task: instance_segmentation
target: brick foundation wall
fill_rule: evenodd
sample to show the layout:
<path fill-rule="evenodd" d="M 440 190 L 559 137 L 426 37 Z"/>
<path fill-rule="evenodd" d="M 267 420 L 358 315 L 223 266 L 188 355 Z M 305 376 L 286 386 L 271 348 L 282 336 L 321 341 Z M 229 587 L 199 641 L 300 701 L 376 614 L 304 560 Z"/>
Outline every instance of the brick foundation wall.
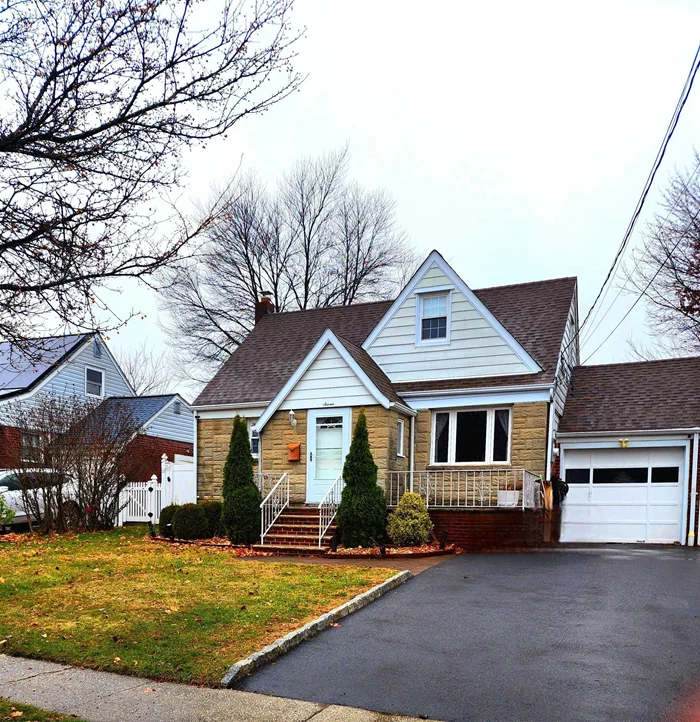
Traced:
<path fill-rule="evenodd" d="M 189 443 L 144 435 L 139 435 L 130 443 L 130 449 L 136 469 L 137 467 L 142 480 L 148 480 L 154 473 L 159 479 L 161 472 L 161 456 L 165 453 L 171 462 L 176 454 L 188 456 L 193 456 L 193 445 Z"/>
<path fill-rule="evenodd" d="M 541 510 L 482 509 L 431 509 L 429 512 L 434 524 L 434 534 L 440 540 L 445 529 L 448 533 L 447 541 L 467 550 L 506 549 L 529 548 L 553 545 L 558 542 L 560 526 L 560 509 L 547 513 Z"/>

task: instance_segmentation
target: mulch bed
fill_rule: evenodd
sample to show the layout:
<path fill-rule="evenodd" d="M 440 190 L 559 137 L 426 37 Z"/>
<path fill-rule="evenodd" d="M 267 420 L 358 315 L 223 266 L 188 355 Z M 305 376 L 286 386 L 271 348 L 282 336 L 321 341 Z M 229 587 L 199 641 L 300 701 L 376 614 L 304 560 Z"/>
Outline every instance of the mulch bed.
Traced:
<path fill-rule="evenodd" d="M 254 550 L 244 545 L 234 545 L 225 538 L 217 538 L 197 540 L 186 540 L 178 539 L 172 540 L 169 538 L 160 536 L 152 537 L 146 535 L 146 539 L 156 542 L 164 542 L 171 546 L 180 547 L 190 546 L 219 548 L 231 552 L 240 557 L 266 557 L 273 556 L 273 552 L 266 552 Z"/>
<path fill-rule="evenodd" d="M 361 559 L 406 558 L 417 558 L 447 555 L 455 553 L 456 549 L 454 544 L 447 545 L 445 549 L 441 549 L 439 543 L 433 542 L 434 543 L 408 547 L 386 547 L 384 556 L 382 554 L 380 548 L 376 547 L 365 548 L 361 547 L 355 548 L 349 548 L 339 547 L 336 552 L 328 551 L 325 556 L 332 558 Z"/>

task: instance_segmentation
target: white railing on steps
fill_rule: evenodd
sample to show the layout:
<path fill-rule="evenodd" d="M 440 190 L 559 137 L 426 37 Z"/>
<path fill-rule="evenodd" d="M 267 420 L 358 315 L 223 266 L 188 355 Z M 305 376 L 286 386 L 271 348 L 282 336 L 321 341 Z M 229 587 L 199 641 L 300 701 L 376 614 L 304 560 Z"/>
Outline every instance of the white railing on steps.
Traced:
<path fill-rule="evenodd" d="M 319 510 L 319 533 L 318 546 L 321 547 L 323 539 L 328 529 L 336 516 L 338 507 L 342 497 L 342 493 L 345 483 L 341 472 L 330 487 L 318 506 Z"/>
<path fill-rule="evenodd" d="M 260 505 L 261 513 L 261 526 L 260 543 L 264 544 L 265 536 L 273 525 L 284 509 L 289 505 L 290 493 L 289 473 L 285 472 L 269 492 Z"/>

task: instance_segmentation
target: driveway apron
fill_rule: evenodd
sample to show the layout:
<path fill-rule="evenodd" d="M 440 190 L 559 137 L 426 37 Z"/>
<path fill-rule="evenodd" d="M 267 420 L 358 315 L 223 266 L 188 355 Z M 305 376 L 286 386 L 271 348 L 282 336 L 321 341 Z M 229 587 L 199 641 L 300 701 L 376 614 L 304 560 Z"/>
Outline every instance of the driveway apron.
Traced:
<path fill-rule="evenodd" d="M 556 720 L 656 722 L 663 719 L 679 719 L 697 697 L 700 674 L 700 554 L 695 549 L 603 547 L 596 549 L 547 553 L 461 555 L 434 567 L 265 668 L 241 683 L 241 689 L 329 704 L 339 704 L 447 720 L 517 722 Z"/>

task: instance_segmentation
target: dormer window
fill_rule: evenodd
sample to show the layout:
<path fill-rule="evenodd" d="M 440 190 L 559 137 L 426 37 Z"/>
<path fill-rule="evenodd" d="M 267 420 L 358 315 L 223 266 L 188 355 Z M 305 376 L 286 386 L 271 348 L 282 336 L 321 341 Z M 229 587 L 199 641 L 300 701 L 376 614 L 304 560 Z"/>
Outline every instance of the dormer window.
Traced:
<path fill-rule="evenodd" d="M 449 342 L 449 291 L 440 293 L 424 294 L 419 295 L 419 307 L 420 313 L 419 318 L 418 339 L 419 343 L 442 342 Z"/>

